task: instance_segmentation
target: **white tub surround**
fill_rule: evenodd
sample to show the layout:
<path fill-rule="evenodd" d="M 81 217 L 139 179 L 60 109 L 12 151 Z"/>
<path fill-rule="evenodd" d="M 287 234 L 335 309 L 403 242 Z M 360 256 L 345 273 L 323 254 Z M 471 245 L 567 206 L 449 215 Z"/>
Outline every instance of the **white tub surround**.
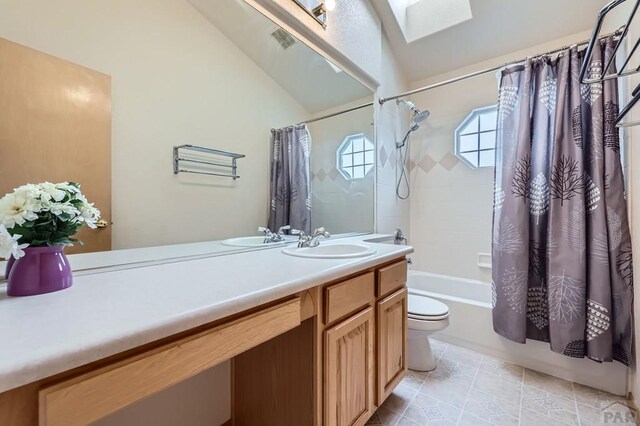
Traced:
<path fill-rule="evenodd" d="M 514 343 L 500 336 L 493 331 L 492 321 L 491 285 L 480 281 L 416 271 L 409 271 L 408 286 L 411 292 L 417 291 L 427 296 L 443 302 L 450 308 L 449 326 L 436 334 L 434 338 L 509 361 L 513 363 L 571 381 L 620 395 L 627 395 L 627 367 L 616 362 L 599 364 L 587 359 L 570 358 L 551 351 L 547 343 L 529 340 L 524 344 Z"/>
<path fill-rule="evenodd" d="M 22 298 L 8 298 L 4 292 L 0 293 L 0 341 L 4 342 L 0 356 L 0 392 L 39 380 L 255 307 L 409 254 L 414 250 L 410 246 L 364 243 L 371 235 L 343 239 L 339 241 L 367 244 L 376 249 L 376 253 L 370 257 L 351 259 L 310 259 L 287 256 L 279 248 L 241 253 L 85 275 L 75 277 L 73 287 L 61 292 Z"/>

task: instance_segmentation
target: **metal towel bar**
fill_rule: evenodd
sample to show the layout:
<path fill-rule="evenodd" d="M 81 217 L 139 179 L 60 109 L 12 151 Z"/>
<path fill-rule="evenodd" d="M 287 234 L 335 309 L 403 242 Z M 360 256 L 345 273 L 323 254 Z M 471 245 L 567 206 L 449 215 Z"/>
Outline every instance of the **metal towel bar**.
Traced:
<path fill-rule="evenodd" d="M 636 0 L 632 10 L 624 26 L 621 27 L 621 34 L 608 62 L 596 76 L 587 76 L 591 66 L 593 51 L 596 45 L 599 41 L 599 34 L 602 28 L 606 15 L 619 6 L 627 0 L 613 0 L 603 7 L 599 13 L 594 28 L 589 44 L 586 50 L 579 77 L 582 84 L 592 84 L 601 83 L 606 80 L 615 79 L 640 72 L 640 67 L 635 69 L 625 71 L 630 59 L 634 55 L 640 44 L 640 40 L 637 40 L 623 64 L 621 68 L 616 72 L 608 73 L 615 60 L 616 54 L 620 47 L 624 42 L 628 34 L 630 26 L 640 5 L 640 0 Z"/>
<path fill-rule="evenodd" d="M 241 177 L 237 173 L 237 159 L 246 157 L 244 155 L 195 145 L 186 144 L 173 147 L 173 174 L 184 173 L 188 173 L 226 177 L 236 180 Z M 227 164 L 214 161 L 208 161 L 204 159 L 189 158 L 184 156 L 185 155 L 184 151 L 189 151 L 231 158 L 231 163 Z M 220 167 L 227 168 L 231 168 L 231 173 L 221 173 L 216 171 L 198 170 L 190 170 L 182 167 L 182 163 L 191 163 L 206 166 L 210 166 L 215 169 Z M 181 149 L 183 154 L 181 157 Z"/>
<path fill-rule="evenodd" d="M 611 66 L 615 63 L 616 55 L 620 46 L 624 43 L 629 32 L 629 29 L 640 6 L 640 0 L 636 0 L 625 24 L 621 29 L 621 35 L 609 59 L 602 69 L 597 69 L 597 75 L 587 75 L 590 71 L 593 51 L 599 39 L 599 33 L 602 28 L 606 15 L 619 6 L 627 0 L 612 0 L 602 8 L 599 14 L 581 67 L 579 79 L 581 84 L 600 84 L 608 80 L 616 79 L 638 73 L 640 72 L 640 66 L 626 70 L 631 58 L 637 51 L 640 46 L 640 38 L 637 39 L 623 63 L 617 72 L 609 72 Z M 632 127 L 640 124 L 640 121 L 631 121 L 623 122 L 623 120 L 640 99 L 640 85 L 633 90 L 631 101 L 620 111 L 615 121 L 616 127 Z"/>

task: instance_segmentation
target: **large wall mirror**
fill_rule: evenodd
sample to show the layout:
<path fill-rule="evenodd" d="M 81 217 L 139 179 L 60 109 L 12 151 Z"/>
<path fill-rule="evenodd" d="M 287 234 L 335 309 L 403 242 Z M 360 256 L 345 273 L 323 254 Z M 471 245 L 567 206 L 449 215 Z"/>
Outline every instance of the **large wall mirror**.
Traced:
<path fill-rule="evenodd" d="M 372 91 L 241 0 L 189 0 L 90 2 L 79 0 L 52 1 L 0 1 L 0 196 L 25 183 L 71 181 L 81 182 L 83 192 L 101 211 L 107 227 L 81 231 L 85 245 L 73 247 L 70 254 L 212 241 L 257 234 L 257 227 L 296 219 L 299 212 L 285 212 L 279 221 L 270 222 L 275 200 L 291 210 L 295 197 L 303 197 L 301 205 L 309 210 L 300 226 L 310 229 L 322 226 L 333 233 L 370 232 L 374 229 L 375 145 L 373 125 Z M 274 149 L 274 134 L 294 133 L 300 128 L 308 142 L 301 155 L 310 157 L 307 170 L 273 171 L 274 158 L 281 154 L 280 146 L 295 152 L 297 147 L 278 140 Z M 228 168 L 234 158 L 212 152 L 180 150 L 180 169 L 203 173 L 174 172 L 174 146 L 191 145 L 245 156 L 236 160 L 237 169 Z M 274 182 L 286 192 L 272 197 Z M 240 178 L 219 176 L 236 173 Z M 333 115 L 358 106 L 351 112 Z"/>

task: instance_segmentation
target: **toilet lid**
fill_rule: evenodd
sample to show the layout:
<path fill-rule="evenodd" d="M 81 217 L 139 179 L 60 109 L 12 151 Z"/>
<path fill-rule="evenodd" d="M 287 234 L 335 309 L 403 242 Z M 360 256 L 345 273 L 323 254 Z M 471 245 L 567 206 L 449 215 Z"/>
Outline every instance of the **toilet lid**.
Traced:
<path fill-rule="evenodd" d="M 417 294 L 410 293 L 408 297 L 408 316 L 411 318 L 423 318 L 429 320 L 434 320 L 441 319 L 448 316 L 449 312 L 449 309 L 447 305 L 437 300 Z"/>

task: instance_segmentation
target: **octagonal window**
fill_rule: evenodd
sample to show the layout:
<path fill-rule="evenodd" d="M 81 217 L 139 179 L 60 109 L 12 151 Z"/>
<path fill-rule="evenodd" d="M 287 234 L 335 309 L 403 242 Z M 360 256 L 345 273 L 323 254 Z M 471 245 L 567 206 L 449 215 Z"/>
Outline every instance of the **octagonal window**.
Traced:
<path fill-rule="evenodd" d="M 375 145 L 363 134 L 355 134 L 346 137 L 337 150 L 337 168 L 342 175 L 348 180 L 360 179 L 365 177 L 373 168 L 375 155 Z"/>
<path fill-rule="evenodd" d="M 455 153 L 464 163 L 473 168 L 486 167 L 493 167 L 495 163 L 496 130 L 497 126 L 497 106 L 489 106 L 481 108 L 474 109 L 457 128 L 455 132 Z"/>

